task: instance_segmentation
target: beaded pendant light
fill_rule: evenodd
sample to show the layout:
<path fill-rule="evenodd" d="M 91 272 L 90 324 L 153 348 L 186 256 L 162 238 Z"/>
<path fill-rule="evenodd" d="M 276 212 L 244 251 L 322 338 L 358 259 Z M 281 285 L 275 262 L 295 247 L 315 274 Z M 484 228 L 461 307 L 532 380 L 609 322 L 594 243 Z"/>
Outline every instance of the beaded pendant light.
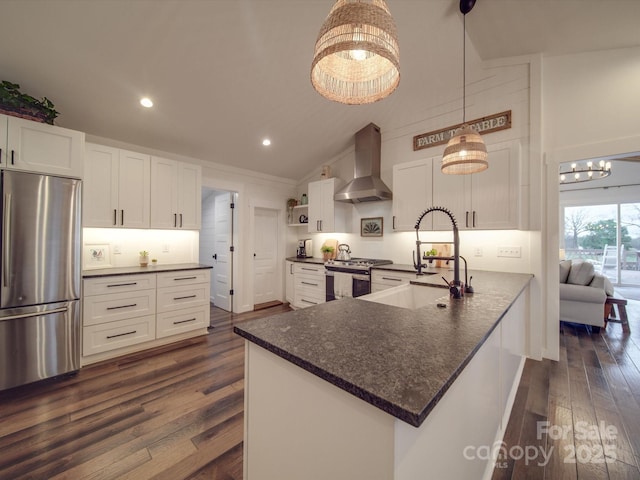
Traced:
<path fill-rule="evenodd" d="M 466 124 L 465 110 L 466 98 L 466 14 L 469 13 L 475 4 L 475 0 L 460 0 L 460 10 L 463 15 L 463 124 L 449 141 L 443 155 L 441 170 L 444 174 L 470 174 L 480 172 L 488 168 L 487 153 L 486 146 L 483 141 L 480 134 L 474 130 L 471 126 Z"/>
<path fill-rule="evenodd" d="M 400 79 L 399 64 L 399 50 L 395 23 L 384 0 L 337 0 L 321 28 L 317 38 L 311 70 L 311 83 L 320 94 L 331 100 L 346 104 L 366 104 L 375 102 L 388 96 L 397 88 Z"/>

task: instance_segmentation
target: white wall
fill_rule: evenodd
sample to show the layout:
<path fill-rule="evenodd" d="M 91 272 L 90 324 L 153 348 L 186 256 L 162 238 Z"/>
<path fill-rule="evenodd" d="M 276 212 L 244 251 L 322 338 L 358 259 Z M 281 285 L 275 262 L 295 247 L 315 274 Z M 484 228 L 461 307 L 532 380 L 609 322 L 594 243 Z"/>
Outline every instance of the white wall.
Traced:
<path fill-rule="evenodd" d="M 637 128 L 640 105 L 638 86 L 640 79 L 640 47 L 635 47 L 544 58 L 542 71 L 543 99 L 543 148 L 547 162 L 546 177 L 546 223 L 542 240 L 548 254 L 546 260 L 548 273 L 545 279 L 547 294 L 547 345 L 557 344 L 557 339 L 552 337 L 557 331 L 558 309 L 557 305 L 558 279 L 557 265 L 559 244 L 559 206 L 558 165 L 563 162 L 625 154 L 640 151 L 640 135 Z"/>
<path fill-rule="evenodd" d="M 126 267 L 139 265 L 139 252 L 143 250 L 148 251 L 150 260 L 156 257 L 159 265 L 165 264 L 188 263 L 198 262 L 199 236 L 197 231 L 185 230 L 126 229 L 96 228 L 83 228 L 84 254 L 90 245 L 108 245 L 110 254 L 108 264 L 112 267 Z M 85 261 L 82 268 L 90 268 L 90 264 Z"/>

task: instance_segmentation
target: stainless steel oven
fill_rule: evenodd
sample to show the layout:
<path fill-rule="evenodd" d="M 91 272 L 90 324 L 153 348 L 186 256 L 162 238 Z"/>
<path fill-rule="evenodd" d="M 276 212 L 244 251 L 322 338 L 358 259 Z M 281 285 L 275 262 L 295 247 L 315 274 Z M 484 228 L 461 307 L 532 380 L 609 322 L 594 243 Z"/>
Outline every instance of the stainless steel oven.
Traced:
<path fill-rule="evenodd" d="M 357 258 L 346 261 L 341 261 L 335 260 L 325 263 L 326 275 L 326 301 L 330 301 L 345 297 L 351 297 L 355 298 L 361 296 L 371 293 L 371 269 L 374 265 L 391 264 L 391 260 Z"/>

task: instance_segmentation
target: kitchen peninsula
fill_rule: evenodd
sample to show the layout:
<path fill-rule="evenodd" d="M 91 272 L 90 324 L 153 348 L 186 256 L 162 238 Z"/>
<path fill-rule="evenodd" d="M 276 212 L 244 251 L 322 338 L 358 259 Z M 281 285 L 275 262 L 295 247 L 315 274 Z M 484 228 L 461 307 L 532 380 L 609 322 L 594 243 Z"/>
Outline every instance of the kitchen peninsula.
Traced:
<path fill-rule="evenodd" d="M 473 454 L 478 447 L 491 446 L 505 428 L 527 351 L 528 306 L 530 274 L 472 271 L 476 293 L 459 300 L 449 299 L 447 290 L 442 287 L 442 297 L 413 309 L 348 298 L 238 325 L 233 330 L 246 339 L 245 379 L 245 478 L 250 480 L 284 478 L 412 480 L 418 478 L 481 478 L 494 464 Z M 445 285 L 440 275 L 453 275 L 444 268 L 433 275 L 420 277 L 414 283 L 426 292 Z M 379 268 L 401 271 L 402 266 L 391 265 Z"/>

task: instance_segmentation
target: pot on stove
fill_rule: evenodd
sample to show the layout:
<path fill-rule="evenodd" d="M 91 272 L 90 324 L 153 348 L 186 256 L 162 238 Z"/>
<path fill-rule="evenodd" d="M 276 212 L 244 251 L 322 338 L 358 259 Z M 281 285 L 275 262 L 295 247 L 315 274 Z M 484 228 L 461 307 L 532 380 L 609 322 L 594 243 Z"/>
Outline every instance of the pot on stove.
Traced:
<path fill-rule="evenodd" d="M 336 260 L 343 261 L 347 261 L 351 260 L 350 252 L 351 254 L 350 248 L 348 244 L 339 244 L 338 247 L 338 253 L 336 259 Z"/>

